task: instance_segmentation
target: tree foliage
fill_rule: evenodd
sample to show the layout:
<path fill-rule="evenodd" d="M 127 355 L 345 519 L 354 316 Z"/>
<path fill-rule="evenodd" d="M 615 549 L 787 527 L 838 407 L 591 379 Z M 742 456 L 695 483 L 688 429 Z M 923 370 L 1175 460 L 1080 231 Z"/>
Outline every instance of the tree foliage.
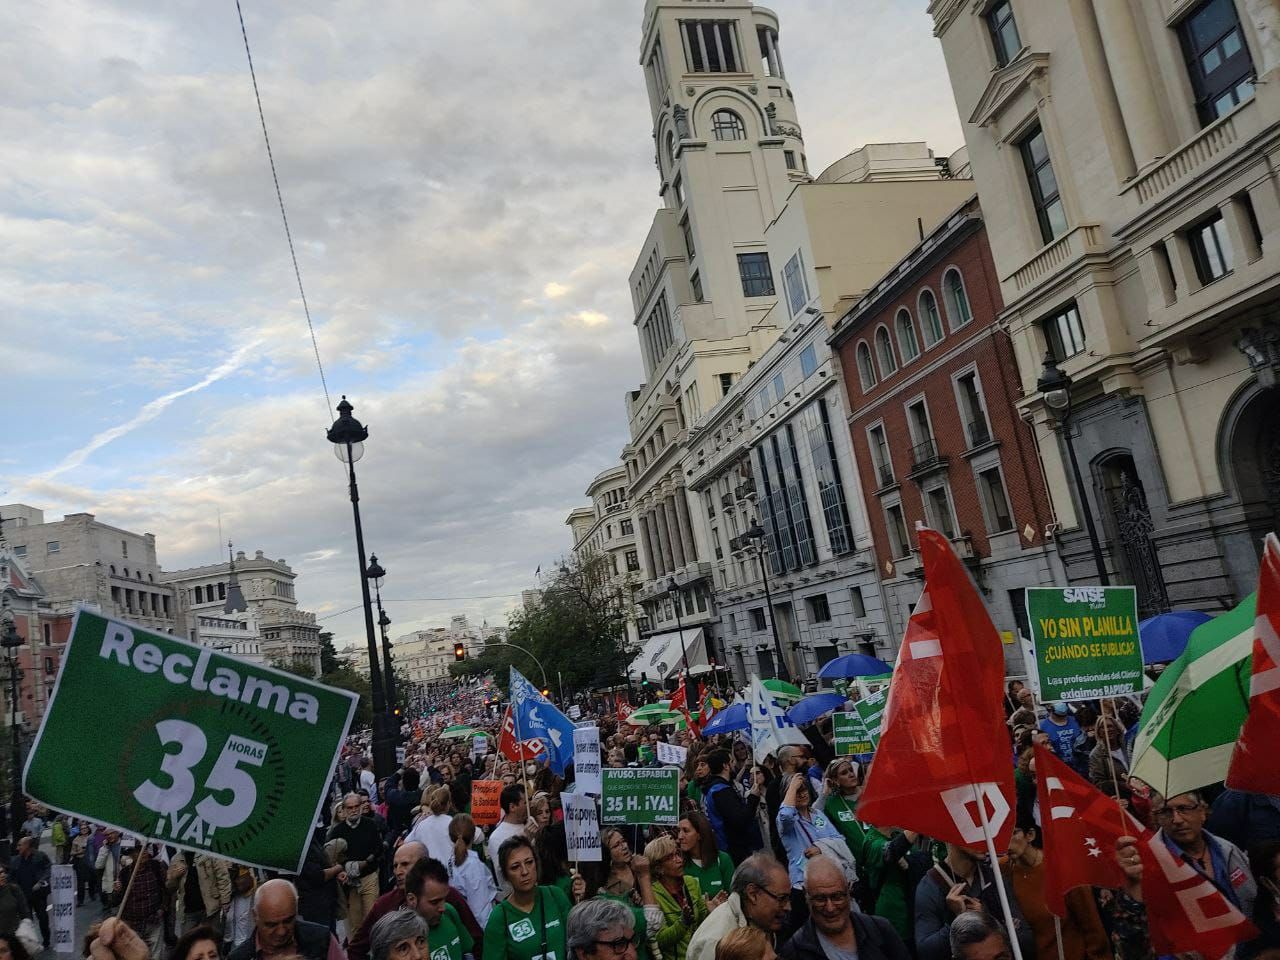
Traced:
<path fill-rule="evenodd" d="M 332 671 L 322 674 L 321 682 L 327 685 L 350 691 L 359 695 L 359 700 L 352 722 L 352 730 L 372 726 L 372 710 L 371 687 L 369 679 L 355 670 L 348 664 L 339 660 L 337 667 Z"/>

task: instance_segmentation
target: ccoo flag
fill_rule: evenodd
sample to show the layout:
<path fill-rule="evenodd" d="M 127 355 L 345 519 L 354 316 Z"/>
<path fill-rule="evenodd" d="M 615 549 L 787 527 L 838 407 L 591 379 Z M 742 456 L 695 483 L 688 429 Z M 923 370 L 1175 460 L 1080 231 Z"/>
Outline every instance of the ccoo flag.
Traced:
<path fill-rule="evenodd" d="M 574 723 L 547 700 L 519 671 L 512 667 L 510 671 L 509 691 L 517 727 L 521 737 L 527 741 L 532 738 L 542 739 L 548 749 L 548 764 L 557 776 L 563 776 L 565 769 L 573 760 L 573 739 Z"/>
<path fill-rule="evenodd" d="M 1280 738 L 1280 542 L 1274 533 L 1267 535 L 1261 560 L 1252 651 L 1252 666 L 1247 717 L 1234 748 L 1226 778 L 1227 788 L 1265 794 L 1280 794 L 1280 764 L 1276 763 L 1274 749 Z"/>
<path fill-rule="evenodd" d="M 1006 849 L 1013 829 L 1014 789 L 1008 731 L 999 707 L 1002 698 L 1004 665 L 1001 642 L 983 602 L 945 536 L 925 527 L 917 530 L 925 574 L 925 588 L 907 625 L 884 714 L 880 743 L 857 808 L 857 819 L 884 826 L 899 826 L 966 847 L 984 847 L 984 814 L 998 849 Z"/>

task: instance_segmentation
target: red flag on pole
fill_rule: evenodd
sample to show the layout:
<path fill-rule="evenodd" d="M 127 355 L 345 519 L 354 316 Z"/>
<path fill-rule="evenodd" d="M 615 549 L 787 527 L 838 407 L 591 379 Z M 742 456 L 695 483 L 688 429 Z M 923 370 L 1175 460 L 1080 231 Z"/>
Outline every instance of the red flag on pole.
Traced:
<path fill-rule="evenodd" d="M 693 735 L 700 736 L 701 730 L 692 717 L 689 709 L 685 677 L 682 675 L 679 685 L 669 704 L 669 711 L 680 711 L 683 715 L 688 728 Z"/>
<path fill-rule="evenodd" d="M 527 739 L 518 744 L 515 732 L 515 726 L 510 706 L 508 705 L 499 738 L 498 747 L 500 753 L 510 761 L 535 760 L 546 755 L 547 751 L 546 746 L 540 738 Z"/>
<path fill-rule="evenodd" d="M 1280 767 L 1275 758 L 1275 747 L 1280 741 L 1280 543 L 1275 534 L 1268 534 L 1264 543 L 1256 602 L 1256 615 L 1252 657 L 1252 674 L 1248 714 L 1233 752 L 1225 784 L 1231 789 L 1267 794 L 1280 794 Z"/>
<path fill-rule="evenodd" d="M 1009 735 L 1001 709 L 1004 667 L 1001 642 L 980 595 L 944 535 L 923 527 L 917 531 L 925 573 L 925 588 L 907 627 L 890 688 L 880 743 L 858 805 L 857 818 L 875 824 L 908 828 L 967 848 L 985 848 L 984 815 L 997 848 L 1006 850 L 1013 827 L 1014 788 Z"/>
<path fill-rule="evenodd" d="M 626 699 L 619 698 L 616 703 L 616 714 L 619 725 L 625 724 L 627 719 L 634 710 Z"/>

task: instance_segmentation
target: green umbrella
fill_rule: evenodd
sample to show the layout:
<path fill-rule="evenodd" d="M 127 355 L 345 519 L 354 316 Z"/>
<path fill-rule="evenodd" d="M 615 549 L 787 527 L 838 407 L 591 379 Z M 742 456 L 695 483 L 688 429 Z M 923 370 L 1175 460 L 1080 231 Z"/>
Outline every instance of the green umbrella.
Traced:
<path fill-rule="evenodd" d="M 775 699 L 782 701 L 790 700 L 797 701 L 803 698 L 804 694 L 800 688 L 793 684 L 779 679 L 767 679 L 762 681 L 763 687 L 773 693 Z"/>
<path fill-rule="evenodd" d="M 637 709 L 627 717 L 627 722 L 636 726 L 673 722 L 678 719 L 682 719 L 682 714 L 669 710 L 668 702 L 660 702 Z"/>
<path fill-rule="evenodd" d="M 1252 595 L 1234 609 L 1194 629 L 1182 655 L 1168 666 L 1148 695 L 1135 743 L 1131 774 L 1168 797 L 1195 790 L 1224 780 L 1236 740 L 1248 711 L 1256 596 Z"/>
<path fill-rule="evenodd" d="M 438 735 L 438 739 L 463 739 L 479 735 L 490 736 L 484 731 L 476 729 L 467 725 L 454 725 L 447 728 Z"/>

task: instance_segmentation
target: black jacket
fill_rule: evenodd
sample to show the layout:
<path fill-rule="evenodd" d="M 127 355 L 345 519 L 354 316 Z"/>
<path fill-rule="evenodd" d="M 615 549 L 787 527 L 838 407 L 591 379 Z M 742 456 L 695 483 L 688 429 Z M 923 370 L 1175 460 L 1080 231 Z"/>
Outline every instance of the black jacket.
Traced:
<path fill-rule="evenodd" d="M 910 954 L 900 937 L 886 918 L 864 914 L 855 911 L 851 913 L 855 935 L 858 960 L 910 960 Z M 778 951 L 781 960 L 828 960 L 820 943 L 812 916 Z"/>
<path fill-rule="evenodd" d="M 328 927 L 298 919 L 295 923 L 295 941 L 298 955 L 305 960 L 327 960 L 331 934 Z M 248 938 L 234 947 L 228 955 L 227 960 L 256 960 L 256 931 L 250 934 Z"/>

